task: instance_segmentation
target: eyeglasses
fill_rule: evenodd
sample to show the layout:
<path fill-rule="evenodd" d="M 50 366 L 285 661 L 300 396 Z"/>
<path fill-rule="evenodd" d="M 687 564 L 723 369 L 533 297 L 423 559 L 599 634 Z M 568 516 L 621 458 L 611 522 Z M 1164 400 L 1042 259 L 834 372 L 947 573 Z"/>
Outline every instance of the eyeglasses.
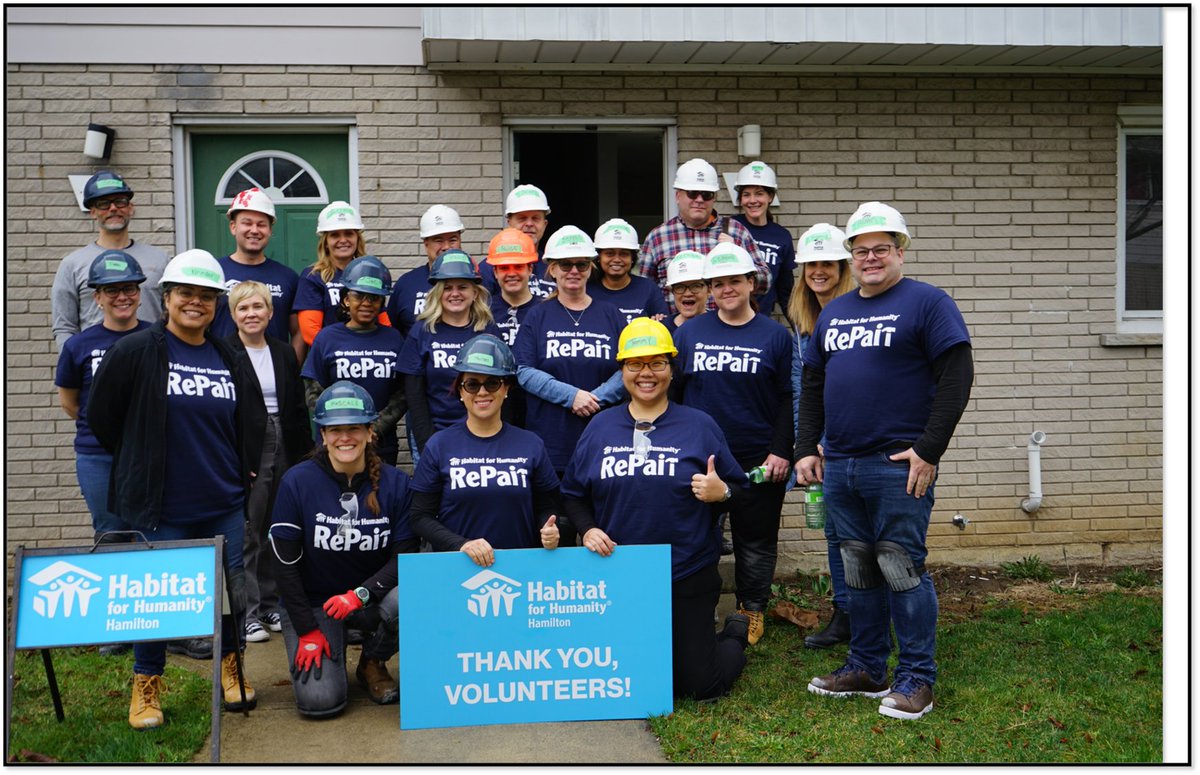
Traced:
<path fill-rule="evenodd" d="M 590 260 L 578 260 L 574 261 L 564 260 L 557 260 L 557 264 L 566 274 L 573 270 L 583 273 L 588 271 L 592 264 Z"/>
<path fill-rule="evenodd" d="M 126 285 L 110 285 L 99 287 L 100 292 L 106 297 L 112 299 L 122 295 L 129 297 L 137 296 L 140 292 L 140 287 L 135 284 L 130 284 Z"/>
<path fill-rule="evenodd" d="M 368 294 L 355 291 L 346 291 L 346 299 L 348 303 L 365 304 L 373 305 L 382 304 L 383 297 L 373 294 Z"/>
<path fill-rule="evenodd" d="M 483 387 L 489 393 L 496 393 L 504 384 L 504 380 L 496 377 L 491 377 L 482 381 L 474 379 L 466 379 L 461 382 L 461 388 L 471 395 L 478 394 Z"/>
<path fill-rule="evenodd" d="M 632 443 L 634 455 L 643 459 L 647 457 L 651 450 L 651 443 L 648 434 L 655 430 L 655 426 L 648 420 L 639 420 L 635 422 Z"/>
<path fill-rule="evenodd" d="M 672 292 L 679 294 L 688 293 L 698 294 L 707 290 L 707 285 L 703 282 L 694 282 L 690 283 L 679 283 L 671 287 Z"/>
<path fill-rule="evenodd" d="M 699 198 L 705 202 L 714 200 L 716 196 L 716 192 L 708 191 L 695 191 L 689 190 L 684 192 L 687 199 L 692 200 Z"/>
<path fill-rule="evenodd" d="M 869 254 L 881 259 L 887 257 L 892 251 L 895 246 L 891 244 L 883 244 L 867 248 L 855 248 L 851 250 L 852 257 L 857 261 L 862 261 L 866 259 Z"/>
<path fill-rule="evenodd" d="M 649 367 L 650 371 L 656 373 L 661 373 L 668 369 L 669 365 L 669 361 L 665 360 L 656 360 L 648 362 L 628 360 L 623 363 L 625 369 L 632 373 L 640 373 L 645 367 Z"/>
<path fill-rule="evenodd" d="M 94 209 L 101 211 L 106 211 L 113 207 L 120 209 L 126 209 L 131 203 L 131 199 L 124 197 L 120 197 L 111 199 L 96 201 L 90 206 Z"/>
<path fill-rule="evenodd" d="M 185 286 L 178 286 L 171 291 L 176 297 L 185 302 L 197 300 L 205 304 L 214 304 L 219 296 L 218 292 L 214 290 L 198 290 Z"/>

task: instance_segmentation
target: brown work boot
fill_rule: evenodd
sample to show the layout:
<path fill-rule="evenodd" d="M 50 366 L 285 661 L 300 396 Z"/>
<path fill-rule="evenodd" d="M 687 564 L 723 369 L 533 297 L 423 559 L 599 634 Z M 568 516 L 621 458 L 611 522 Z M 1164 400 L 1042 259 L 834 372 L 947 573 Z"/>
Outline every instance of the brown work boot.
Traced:
<path fill-rule="evenodd" d="M 390 704 L 398 702 L 398 684 L 392 677 L 387 669 L 385 661 L 368 658 L 364 653 L 360 658 L 356 671 L 356 676 L 361 685 L 367 689 L 370 699 L 377 704 Z"/>
<path fill-rule="evenodd" d="M 136 729 L 154 728 L 163 725 L 164 717 L 161 707 L 160 695 L 167 691 L 161 675 L 146 675 L 135 673 L 132 686 L 132 695 L 129 714 L 129 724 Z"/>
<path fill-rule="evenodd" d="M 749 630 L 747 638 L 749 645 L 754 645 L 763 637 L 765 630 L 765 618 L 763 612 L 744 609 L 739 607 L 737 613 L 744 615 L 749 619 Z"/>
<path fill-rule="evenodd" d="M 879 698 L 889 694 L 890 688 L 885 674 L 883 681 L 874 681 L 867 672 L 849 664 L 845 664 L 830 674 L 813 678 L 808 685 L 808 691 L 821 695 L 837 697 L 863 696 L 875 698 Z"/>
<path fill-rule="evenodd" d="M 224 698 L 224 709 L 230 711 L 240 711 L 253 709 L 256 705 L 256 696 L 243 672 L 241 685 L 245 692 L 245 701 L 243 702 L 237 674 L 237 656 L 233 651 L 221 658 L 221 679 Z"/>

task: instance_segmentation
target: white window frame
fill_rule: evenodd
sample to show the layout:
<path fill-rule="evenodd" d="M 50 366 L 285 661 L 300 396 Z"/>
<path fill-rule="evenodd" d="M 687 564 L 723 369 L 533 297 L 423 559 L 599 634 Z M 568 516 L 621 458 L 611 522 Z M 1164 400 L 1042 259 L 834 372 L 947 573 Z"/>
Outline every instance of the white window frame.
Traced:
<path fill-rule="evenodd" d="M 214 195 L 214 204 L 218 206 L 231 205 L 234 197 L 220 196 L 227 188 L 231 178 L 238 174 L 243 167 L 253 161 L 265 158 L 281 158 L 296 164 L 303 173 L 307 173 L 316 183 L 319 193 L 317 197 L 287 197 L 273 201 L 277 204 L 327 204 L 329 201 L 327 188 L 321 175 L 308 161 L 297 155 L 279 150 L 262 150 L 244 156 L 231 164 L 218 182 Z M 247 179 L 246 186 L 251 183 Z"/>
<path fill-rule="evenodd" d="M 1125 238 L 1126 210 L 1125 191 L 1127 170 L 1126 163 L 1126 138 L 1135 135 L 1163 135 L 1162 110 L 1161 106 L 1118 106 L 1117 157 L 1116 247 L 1117 259 L 1116 308 L 1117 334 L 1163 334 L 1163 310 L 1129 310 L 1125 309 L 1126 289 Z"/>

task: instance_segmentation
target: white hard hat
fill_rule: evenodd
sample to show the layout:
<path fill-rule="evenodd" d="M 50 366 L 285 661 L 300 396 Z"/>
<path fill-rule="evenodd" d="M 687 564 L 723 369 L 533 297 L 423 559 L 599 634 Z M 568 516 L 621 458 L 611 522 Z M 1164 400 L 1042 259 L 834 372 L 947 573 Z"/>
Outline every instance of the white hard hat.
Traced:
<path fill-rule="evenodd" d="M 757 270 L 748 252 L 737 243 L 720 243 L 707 254 L 704 264 L 703 279 L 708 280 L 721 277 L 752 274 Z"/>
<path fill-rule="evenodd" d="M 905 219 L 894 207 L 875 201 L 862 203 L 851 216 L 847 226 L 844 247 L 850 251 L 852 239 L 861 234 L 877 232 L 890 232 L 896 234 L 897 246 L 902 249 L 907 248 L 911 242 Z"/>
<path fill-rule="evenodd" d="M 833 225 L 826 223 L 817 223 L 802 234 L 795 261 L 797 265 L 810 262 L 821 261 L 833 261 L 849 259 L 850 255 L 844 245 L 846 238 L 845 233 Z"/>
<path fill-rule="evenodd" d="M 592 241 L 584 231 L 572 225 L 566 225 L 554 232 L 550 237 L 543 255 L 544 260 L 580 258 L 594 258 L 597 254 Z"/>
<path fill-rule="evenodd" d="M 159 283 L 160 288 L 169 283 L 191 285 L 215 289 L 223 293 L 226 291 L 224 273 L 220 264 L 209 252 L 202 249 L 192 249 L 177 255 L 168 262 Z"/>
<path fill-rule="evenodd" d="M 420 218 L 419 234 L 421 239 L 441 234 L 462 232 L 465 228 L 457 211 L 445 205 L 432 205 Z"/>
<path fill-rule="evenodd" d="M 694 158 L 679 166 L 676 173 L 673 188 L 679 190 L 687 190 L 716 192 L 720 189 L 718 176 L 714 167 L 705 160 L 698 158 Z"/>
<path fill-rule="evenodd" d="M 358 213 L 355 208 L 345 201 L 334 201 L 325 207 L 318 216 L 316 233 L 322 233 L 346 229 L 355 230 L 363 230 L 364 226 Z"/>
<path fill-rule="evenodd" d="M 679 283 L 692 282 L 704 279 L 705 257 L 697 251 L 686 250 L 678 253 L 667 265 L 667 286 L 671 287 Z"/>
<path fill-rule="evenodd" d="M 524 184 L 516 187 L 509 193 L 506 199 L 505 216 L 518 212 L 541 210 L 547 214 L 551 212 L 546 196 L 542 190 L 536 186 L 529 184 Z"/>
<path fill-rule="evenodd" d="M 259 188 L 255 187 L 241 191 L 234 198 L 232 203 L 227 211 L 227 216 L 231 218 L 236 211 L 246 210 L 257 212 L 267 215 L 273 222 L 276 216 L 275 207 L 270 197 Z"/>
<path fill-rule="evenodd" d="M 756 185 L 773 191 L 778 189 L 775 171 L 768 165 L 761 161 L 753 161 L 740 169 L 734 184 L 736 191 L 745 186 Z"/>
<path fill-rule="evenodd" d="M 636 230 L 624 220 L 619 218 L 615 218 L 607 221 L 598 228 L 595 235 L 594 244 L 595 249 L 610 248 L 617 248 L 638 251 L 640 247 Z"/>

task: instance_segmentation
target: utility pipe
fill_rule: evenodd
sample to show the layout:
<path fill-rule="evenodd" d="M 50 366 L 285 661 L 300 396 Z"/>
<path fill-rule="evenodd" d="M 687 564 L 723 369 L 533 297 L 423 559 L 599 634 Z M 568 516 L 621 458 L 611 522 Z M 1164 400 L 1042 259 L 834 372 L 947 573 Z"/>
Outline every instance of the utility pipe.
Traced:
<path fill-rule="evenodd" d="M 1041 475 L 1040 448 L 1046 439 L 1046 435 L 1040 431 L 1035 431 L 1030 435 L 1027 447 L 1029 472 L 1029 497 L 1021 502 L 1022 511 L 1032 514 L 1039 509 L 1043 497 Z"/>

